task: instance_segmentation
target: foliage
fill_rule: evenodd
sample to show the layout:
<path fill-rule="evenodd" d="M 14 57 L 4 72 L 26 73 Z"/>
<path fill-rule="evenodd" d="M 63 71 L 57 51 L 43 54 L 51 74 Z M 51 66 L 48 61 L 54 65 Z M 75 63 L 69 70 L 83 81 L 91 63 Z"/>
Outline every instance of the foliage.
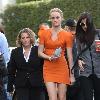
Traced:
<path fill-rule="evenodd" d="M 17 3 L 23 3 L 33 1 L 42 1 L 40 0 L 16 0 Z"/>
<path fill-rule="evenodd" d="M 31 2 L 22 4 L 18 4 L 13 6 L 9 6 L 5 11 L 3 15 L 0 17 L 2 17 L 4 22 L 3 23 L 5 26 L 5 30 L 7 34 L 6 34 L 9 41 L 10 46 L 15 46 L 15 40 L 18 33 L 20 29 L 25 28 L 23 27 L 28 27 L 32 29 L 33 29 L 34 32 L 37 33 L 39 24 L 43 22 L 46 22 L 50 24 L 49 20 L 48 22 L 49 14 L 49 10 L 52 8 L 57 7 L 61 9 L 64 13 L 64 17 L 65 19 L 69 18 L 73 18 L 77 19 L 80 14 L 81 13 L 85 11 L 86 11 L 90 12 L 93 16 L 94 22 L 96 26 L 96 27 L 100 28 L 100 22 L 99 24 L 100 18 L 100 0 L 53 0 L 50 2 Z M 64 24 L 65 23 L 61 24 L 64 25 Z"/>

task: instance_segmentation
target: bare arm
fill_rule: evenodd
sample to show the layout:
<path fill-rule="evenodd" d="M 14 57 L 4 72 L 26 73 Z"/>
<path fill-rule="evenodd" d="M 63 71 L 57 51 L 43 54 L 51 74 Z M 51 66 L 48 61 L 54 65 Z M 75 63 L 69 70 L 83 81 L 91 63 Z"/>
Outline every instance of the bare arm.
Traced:
<path fill-rule="evenodd" d="M 67 53 L 69 65 L 70 71 L 72 69 L 73 63 L 73 59 L 72 52 L 72 48 L 67 48 Z"/>
<path fill-rule="evenodd" d="M 67 53 L 69 65 L 70 71 L 71 83 L 73 83 L 75 81 L 74 74 L 71 73 L 71 70 L 73 66 L 73 59 L 72 52 L 72 48 L 67 48 Z"/>
<path fill-rule="evenodd" d="M 41 45 L 40 43 L 38 50 L 38 56 L 43 58 L 47 60 L 50 60 L 51 57 L 43 53 L 44 49 L 44 45 Z"/>

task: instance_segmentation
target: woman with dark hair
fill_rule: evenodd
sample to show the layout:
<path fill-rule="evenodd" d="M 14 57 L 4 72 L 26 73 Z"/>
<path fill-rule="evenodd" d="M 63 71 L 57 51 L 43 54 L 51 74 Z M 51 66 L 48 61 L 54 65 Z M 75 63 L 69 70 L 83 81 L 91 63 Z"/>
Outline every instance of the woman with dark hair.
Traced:
<path fill-rule="evenodd" d="M 94 95 L 94 100 L 100 100 L 100 86 L 99 88 L 100 80 L 100 35 L 99 37 L 100 33 L 99 30 L 96 30 L 94 25 L 93 22 L 91 14 L 87 12 L 85 12 L 81 14 L 77 23 L 76 32 L 76 37 L 78 45 L 77 48 L 78 46 L 78 53 L 80 53 L 83 49 L 87 48 L 80 56 L 78 60 L 79 71 L 79 75 L 81 88 L 83 94 L 84 100 L 93 100 L 93 93 Z M 95 40 L 99 41 L 97 44 Z"/>

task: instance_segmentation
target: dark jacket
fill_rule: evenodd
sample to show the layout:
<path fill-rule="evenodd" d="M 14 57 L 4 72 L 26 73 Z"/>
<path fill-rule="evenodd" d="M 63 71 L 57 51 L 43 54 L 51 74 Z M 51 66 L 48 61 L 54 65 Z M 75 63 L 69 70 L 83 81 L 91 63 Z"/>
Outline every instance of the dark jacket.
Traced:
<path fill-rule="evenodd" d="M 30 82 L 31 86 L 43 86 L 43 78 L 42 71 L 43 59 L 39 58 L 38 55 L 38 47 L 34 46 L 33 46 L 31 50 L 30 56 L 28 62 L 25 61 L 23 53 L 23 48 L 21 47 L 19 47 L 13 50 L 12 51 L 10 60 L 8 64 L 8 89 L 6 89 L 10 92 L 13 91 L 13 86 L 15 83 L 15 88 L 19 88 L 27 86 L 26 85 L 27 79 Z"/>

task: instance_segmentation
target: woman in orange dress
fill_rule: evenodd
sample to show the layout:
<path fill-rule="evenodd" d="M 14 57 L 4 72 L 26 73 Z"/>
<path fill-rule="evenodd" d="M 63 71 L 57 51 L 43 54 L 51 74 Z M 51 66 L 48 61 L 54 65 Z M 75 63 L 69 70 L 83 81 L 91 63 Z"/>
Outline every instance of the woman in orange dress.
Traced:
<path fill-rule="evenodd" d="M 58 8 L 54 8 L 50 10 L 50 19 L 52 23 L 52 28 L 49 29 L 44 32 L 40 37 L 39 47 L 38 51 L 38 55 L 43 58 L 44 58 L 43 75 L 44 81 L 48 92 L 49 98 L 49 100 L 66 100 L 66 97 L 67 85 L 70 84 L 71 80 L 70 79 L 70 68 L 71 68 L 73 64 L 72 53 L 72 35 L 69 33 L 65 31 L 61 28 L 61 23 L 63 19 L 63 15 L 62 11 Z M 68 69 L 68 63 L 66 61 L 64 54 L 65 49 L 67 49 L 67 53 L 69 62 L 69 67 Z M 71 73 L 71 77 L 73 76 Z M 57 50 L 58 49 L 60 50 Z"/>

